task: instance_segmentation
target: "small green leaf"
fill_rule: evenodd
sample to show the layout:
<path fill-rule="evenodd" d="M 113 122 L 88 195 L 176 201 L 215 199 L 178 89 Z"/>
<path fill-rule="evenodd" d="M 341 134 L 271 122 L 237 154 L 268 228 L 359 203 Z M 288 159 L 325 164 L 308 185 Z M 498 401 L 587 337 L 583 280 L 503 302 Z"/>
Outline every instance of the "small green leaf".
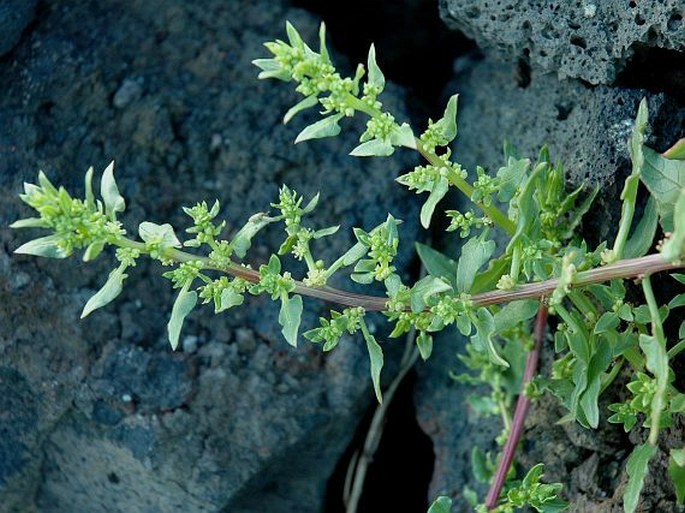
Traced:
<path fill-rule="evenodd" d="M 427 229 L 430 225 L 431 218 L 438 203 L 447 193 L 449 186 L 449 182 L 446 177 L 441 176 L 435 181 L 434 181 L 428 198 L 421 209 L 420 216 L 421 225 Z"/>
<path fill-rule="evenodd" d="M 428 275 L 415 283 L 411 290 L 410 299 L 411 308 L 414 313 L 419 313 L 425 309 L 428 299 L 432 296 L 447 291 L 452 290 L 451 286 L 440 278 L 436 277 L 432 275 Z"/>
<path fill-rule="evenodd" d="M 254 236 L 267 225 L 275 221 L 276 220 L 265 213 L 258 213 L 251 216 L 248 221 L 233 237 L 230 244 L 238 258 L 244 258 L 247 252 L 251 246 L 251 242 Z"/>
<path fill-rule="evenodd" d="M 650 435 L 650 443 L 655 443 L 659 427 L 659 420 L 666 405 L 666 396 L 669 384 L 669 372 L 668 357 L 666 349 L 659 341 L 656 337 L 641 334 L 639 338 L 639 345 L 646 358 L 646 365 L 648 370 L 653 374 L 656 379 L 656 388 L 653 394 L 650 407 L 651 428 Z"/>
<path fill-rule="evenodd" d="M 384 362 L 383 352 L 381 347 L 377 342 L 375 338 L 369 331 L 365 321 L 362 319 L 360 327 L 361 326 L 362 333 L 366 342 L 369 355 L 371 376 L 376 397 L 379 403 L 382 403 L 382 394 L 380 384 L 380 377 Z"/>
<path fill-rule="evenodd" d="M 460 257 L 458 262 L 456 282 L 458 291 L 468 293 L 472 286 L 478 271 L 491 257 L 495 249 L 495 242 L 491 240 L 483 240 L 482 236 L 469 239 L 462 248 Z"/>
<path fill-rule="evenodd" d="M 530 159 L 515 159 L 509 156 L 506 166 L 499 169 L 497 175 L 499 182 L 498 200 L 502 202 L 506 202 L 510 201 L 525 178 L 530 166 Z"/>
<path fill-rule="evenodd" d="M 661 253 L 666 260 L 675 261 L 685 257 L 685 187 L 680 193 L 673 210 L 673 231 L 668 239 L 664 244 Z M 685 169 L 683 173 L 685 176 Z"/>
<path fill-rule="evenodd" d="M 457 264 L 454 260 L 424 244 L 417 242 L 415 244 L 417 253 L 428 274 L 442 278 L 452 285 L 456 290 L 456 274 Z"/>
<path fill-rule="evenodd" d="M 326 46 L 326 30 L 325 23 L 321 22 L 319 29 L 320 54 L 322 59 L 325 63 L 330 63 L 329 53 Z"/>
<path fill-rule="evenodd" d="M 375 156 L 384 157 L 392 155 L 394 152 L 394 148 L 390 140 L 372 139 L 355 147 L 349 154 L 356 157 L 362 157 Z"/>
<path fill-rule="evenodd" d="M 58 244 L 60 237 L 56 235 L 47 236 L 32 240 L 22 245 L 13 252 L 17 254 L 24 254 L 50 258 L 62 259 L 69 256 L 66 252 L 59 247 Z"/>
<path fill-rule="evenodd" d="M 419 352 L 421 356 L 424 361 L 428 359 L 432 353 L 433 345 L 433 337 L 422 330 L 417 337 L 416 342 Z"/>
<path fill-rule="evenodd" d="M 114 160 L 107 167 L 103 173 L 101 181 L 101 196 L 103 199 L 105 206 L 105 211 L 112 220 L 116 219 L 116 214 L 125 210 L 125 199 L 120 195 L 114 176 Z"/>
<path fill-rule="evenodd" d="M 125 274 L 126 266 L 122 264 L 117 268 L 110 272 L 108 279 L 101 289 L 89 299 L 84 308 L 81 315 L 81 319 L 83 319 L 95 310 L 100 308 L 108 304 L 116 298 L 121 292 L 123 288 L 123 283 L 128 274 Z"/>
<path fill-rule="evenodd" d="M 286 124 L 296 115 L 300 112 L 308 108 L 312 107 L 318 103 L 318 99 L 316 95 L 310 95 L 305 98 L 294 106 L 288 110 L 284 116 L 283 123 Z"/>
<path fill-rule="evenodd" d="M 509 367 L 509 365 L 497 352 L 493 338 L 495 331 L 495 323 L 493 315 L 484 306 L 477 310 L 477 315 L 471 318 L 471 320 L 477 331 L 475 335 L 471 336 L 471 340 L 475 348 L 481 351 L 486 351 L 491 362 L 504 367 Z"/>
<path fill-rule="evenodd" d="M 680 449 L 672 449 L 670 452 L 668 471 L 676 493 L 676 498 L 677 504 L 682 506 L 685 501 L 685 448 Z"/>
<path fill-rule="evenodd" d="M 312 238 L 316 240 L 325 237 L 335 234 L 339 229 L 341 225 L 335 225 L 337 226 L 333 226 L 321 229 L 316 231 L 312 234 Z"/>
<path fill-rule="evenodd" d="M 342 129 L 338 124 L 345 114 L 339 113 L 327 117 L 304 128 L 295 139 L 295 144 L 308 140 L 330 137 L 338 135 Z"/>
<path fill-rule="evenodd" d="M 305 214 L 311 213 L 316 207 L 317 206 L 320 199 L 320 193 L 317 193 L 307 204 L 302 210 L 302 213 Z"/>
<path fill-rule="evenodd" d="M 90 244 L 87 248 L 83 256 L 83 262 L 89 262 L 95 260 L 99 256 L 103 250 L 105 246 L 105 241 L 98 241 Z"/>
<path fill-rule="evenodd" d="M 297 340 L 303 309 L 303 304 L 302 297 L 298 295 L 288 296 L 288 293 L 283 293 L 280 298 L 281 300 L 281 306 L 279 314 L 278 321 L 282 328 L 281 332 L 288 343 L 293 347 L 297 347 Z"/>
<path fill-rule="evenodd" d="M 451 142 L 457 135 L 457 127 L 456 120 L 458 96 L 456 94 L 450 97 L 442 118 L 434 124 L 439 126 L 441 131 L 447 142 Z"/>
<path fill-rule="evenodd" d="M 503 255 L 498 258 L 490 260 L 487 269 L 477 274 L 472 285 L 470 292 L 472 294 L 493 290 L 501 277 L 511 266 L 511 255 Z"/>
<path fill-rule="evenodd" d="M 649 251 L 655 236 L 658 223 L 658 218 L 655 197 L 650 196 L 642 216 L 632 235 L 626 243 L 623 255 L 624 258 L 635 258 L 643 256 Z"/>
<path fill-rule="evenodd" d="M 225 289 L 221 291 L 220 302 L 218 305 L 215 305 L 215 313 L 219 313 L 235 306 L 241 305 L 244 301 L 244 296 L 234 291 L 229 288 L 225 288 Z"/>
<path fill-rule="evenodd" d="M 494 315 L 495 329 L 497 333 L 513 328 L 519 324 L 527 321 L 533 318 L 537 313 L 539 306 L 539 302 L 534 300 L 519 300 L 508 303 L 497 312 Z"/>
<path fill-rule="evenodd" d="M 180 248 L 181 244 L 175 234 L 172 226 L 167 223 L 160 225 L 150 222 L 144 221 L 139 226 L 139 235 L 142 240 L 149 244 L 158 244 L 161 249 L 174 248 Z"/>
<path fill-rule="evenodd" d="M 416 139 L 414 134 L 411 128 L 407 123 L 404 123 L 400 126 L 390 134 L 390 140 L 393 146 L 401 146 L 413 149 L 416 149 Z"/>
<path fill-rule="evenodd" d="M 383 90 L 385 86 L 385 79 L 383 74 L 377 64 L 376 59 L 376 55 L 375 48 L 373 44 L 371 44 L 368 55 L 367 63 L 368 71 L 368 83 L 378 88 L 379 92 Z"/>
<path fill-rule="evenodd" d="M 342 265 L 347 266 L 352 265 L 365 256 L 368 250 L 368 246 L 360 242 L 358 242 L 350 248 L 342 257 Z"/>
<path fill-rule="evenodd" d="M 291 80 L 291 74 L 275 59 L 256 59 L 251 62 L 262 70 L 258 75 L 257 79 L 267 79 L 272 78 L 287 82 Z"/>
<path fill-rule="evenodd" d="M 656 200 L 662 228 L 666 232 L 672 232 L 674 228 L 673 218 L 675 205 L 681 192 L 685 187 L 685 161 L 667 159 L 648 147 L 643 147 L 645 165 L 640 177 L 645 185 Z"/>
<path fill-rule="evenodd" d="M 197 302 L 197 293 L 189 290 L 191 283 L 190 281 L 181 288 L 172 308 L 171 316 L 167 325 L 169 341 L 173 350 L 177 348 L 181 330 L 185 319 L 195 306 Z"/>
<path fill-rule="evenodd" d="M 599 334 L 616 329 L 620 323 L 619 315 L 615 312 L 605 312 L 600 318 L 596 324 L 594 328 L 594 333 Z"/>
<path fill-rule="evenodd" d="M 87 170 L 85 177 L 85 197 L 86 205 L 91 208 L 95 208 L 95 198 L 93 190 L 92 182 L 94 171 L 92 166 Z"/>
<path fill-rule="evenodd" d="M 625 513 L 635 513 L 639 502 L 640 494 L 644 484 L 644 478 L 647 476 L 649 460 L 656 454 L 657 448 L 646 444 L 643 444 L 635 447 L 627 461 L 626 469 L 629 477 L 623 497 Z"/>
<path fill-rule="evenodd" d="M 49 227 L 46 221 L 40 218 L 28 218 L 24 219 L 20 219 L 9 225 L 9 227 L 13 229 L 30 228 L 45 228 Z"/>
<path fill-rule="evenodd" d="M 444 496 L 440 496 L 433 502 L 429 508 L 428 513 L 450 513 L 452 506 L 452 500 L 448 497 Z"/>
<path fill-rule="evenodd" d="M 294 26 L 288 21 L 286 21 L 286 30 L 290 44 L 294 48 L 304 48 L 304 43 L 300 35 Z"/>
<path fill-rule="evenodd" d="M 674 297 L 668 304 L 669 311 L 679 307 L 685 306 L 685 293 L 681 294 L 679 294 Z"/>
<path fill-rule="evenodd" d="M 681 138 L 670 148 L 666 151 L 662 153 L 662 156 L 668 159 L 673 160 L 685 160 L 685 138 Z"/>

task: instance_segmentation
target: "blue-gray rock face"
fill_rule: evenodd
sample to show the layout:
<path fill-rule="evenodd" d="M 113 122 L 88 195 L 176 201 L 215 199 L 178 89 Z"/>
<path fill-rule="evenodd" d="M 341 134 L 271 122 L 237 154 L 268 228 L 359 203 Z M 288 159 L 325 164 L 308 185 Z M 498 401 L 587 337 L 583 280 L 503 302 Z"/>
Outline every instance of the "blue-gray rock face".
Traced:
<path fill-rule="evenodd" d="M 522 59 L 529 60 L 533 68 L 558 73 L 561 78 L 578 78 L 593 84 L 611 84 L 638 46 L 678 50 L 685 50 L 685 6 L 682 0 L 640 1 L 577 0 L 573 1 L 501 0 L 486 1 L 474 0 L 439 0 L 442 19 L 451 27 L 461 31 L 475 40 L 484 52 L 513 60 Z"/>
<path fill-rule="evenodd" d="M 32 20 L 34 15 L 37 0 L 0 0 L 0 57 L 9 52 L 17 43 L 23 31 Z"/>

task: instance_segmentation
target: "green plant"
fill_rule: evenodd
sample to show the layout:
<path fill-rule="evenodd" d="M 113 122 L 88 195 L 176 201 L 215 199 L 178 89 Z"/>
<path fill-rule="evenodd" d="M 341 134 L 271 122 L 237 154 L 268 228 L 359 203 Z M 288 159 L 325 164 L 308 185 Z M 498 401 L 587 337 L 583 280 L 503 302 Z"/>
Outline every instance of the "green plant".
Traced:
<path fill-rule="evenodd" d="M 183 210 L 191 219 L 190 238 L 182 243 L 171 225 L 142 222 L 138 228 L 139 241 L 129 237 L 118 217 L 126 208 L 110 164 L 102 175 L 99 200 L 94 196 L 92 167 L 86 174 L 84 199 L 73 198 L 64 188 L 54 186 L 41 171 L 37 184 L 26 184 L 21 199 L 40 215 L 13 223 L 12 228 L 47 228 L 53 233 L 26 243 L 14 252 L 63 259 L 82 249 L 84 262 L 96 259 L 107 246 L 114 246 L 117 263 L 101 289 L 86 303 L 82 317 L 108 304 L 120 294 L 129 269 L 145 254 L 170 269 L 163 274 L 179 292 L 168 324 L 169 342 L 176 349 L 184 320 L 199 302 L 213 304 L 216 314 L 243 304 L 245 294 L 267 294 L 280 304 L 279 320 L 285 340 L 294 347 L 298 343 L 304 295 L 342 305 L 302 336 L 330 351 L 338 344 L 343 334 L 360 332 L 366 343 L 375 393 L 381 402 L 380 376 L 384 361 L 382 347 L 367 326 L 366 316 L 380 311 L 392 325 L 391 337 L 399 337 L 415 329 L 417 350 L 424 359 L 431 357 L 433 334 L 453 324 L 469 340 L 464 361 L 479 375 L 459 378 L 492 385 L 492 396 L 471 399 L 481 411 L 501 415 L 505 429 L 500 440 L 505 446 L 498 466 L 490 464 L 491 490 L 480 510 L 510 511 L 526 504 L 541 512 L 559 511 L 565 507 L 557 496 L 562 486 L 541 484 L 542 465 L 535 465 L 519 483 L 510 469 L 527 410 L 535 397 L 550 391 L 568 410 L 567 418 L 591 429 L 599 426 L 599 396 L 627 365 L 635 379 L 627 386 L 632 396 L 628 401 L 611 405 L 610 422 L 620 422 L 626 430 L 649 428 L 648 442 L 637 447 L 628 462 L 629 483 L 625 497 L 625 511 L 635 511 L 650 458 L 657 452 L 660 431 L 685 410 L 685 396 L 676 389 L 670 363 L 685 347 L 685 322 L 681 323 L 677 342 L 669 345 L 662 325 L 671 311 L 685 304 L 682 293 L 660 308 L 652 288 L 650 275 L 685 267 L 685 139 L 662 155 L 643 145 L 648 116 L 646 101 L 641 102 L 629 146 L 633 167 L 622 192 L 622 216 L 614 242 L 590 248 L 576 232 L 597 191 L 587 192 L 583 186 L 567 193 L 563 167 L 553 163 L 545 147 L 534 162 L 521 156 L 509 145 L 505 145 L 505 164 L 494 175 L 479 167 L 473 176 L 452 160 L 449 145 L 457 134 L 457 96 L 450 97 L 442 119 L 430 121 L 418 137 L 408 123 L 399 124 L 378 99 L 386 83 L 371 46 L 366 68 L 360 65 L 352 78 L 343 78 L 334 68 L 325 45 L 325 29 L 321 26 L 319 52 L 312 50 L 289 23 L 288 40 L 265 43 L 273 58 L 253 61 L 262 70 L 258 77 L 294 81 L 304 98 L 285 114 L 285 123 L 302 110 L 319 105 L 323 117 L 300 132 L 295 142 L 338 135 L 342 119 L 361 113 L 370 118 L 351 156 L 389 156 L 400 146 L 416 150 L 426 161 L 396 180 L 416 193 L 429 193 L 419 215 L 422 226 L 428 227 L 439 203 L 452 186 L 468 197 L 474 209 L 447 212 L 451 229 L 465 239 L 457 261 L 419 244 L 416 250 L 429 274 L 412 284 L 404 284 L 393 263 L 399 244 L 400 221 L 391 216 L 373 229 L 353 228 L 357 242 L 337 259 L 329 263 L 315 257 L 315 241 L 336 234 L 338 226 L 315 228 L 304 221 L 317 207 L 318 195 L 306 203 L 298 193 L 284 186 L 272 206 L 279 214 L 256 213 L 235 233 L 224 239 L 225 222 L 219 222 L 220 205 L 201 202 Z M 253 239 L 266 225 L 283 224 L 284 240 L 278 251 L 256 270 L 245 261 Z M 557 357 L 550 378 L 533 380 L 550 313 L 558 320 L 553 336 Z M 385 288 L 386 297 L 355 294 L 327 286 L 331 277 L 347 268 L 353 281 L 363 284 L 377 283 Z M 646 305 L 627 303 L 625 281 L 640 280 Z M 286 254 L 306 264 L 306 274 L 297 279 L 283 267 Z M 672 451 L 669 473 L 677 482 L 685 467 L 682 451 Z M 641 219 L 635 221 L 638 188 L 642 182 L 651 195 Z M 431 507 L 432 512 L 450 511 L 449 498 L 439 498 Z M 655 252 L 647 256 L 660 223 L 665 235 Z M 498 229 L 510 236 L 507 244 L 498 246 L 493 236 Z M 521 388 L 513 418 L 508 412 L 520 382 Z M 683 485 L 676 484 L 678 502 L 683 500 Z M 672 275 L 683 284 L 683 275 Z"/>

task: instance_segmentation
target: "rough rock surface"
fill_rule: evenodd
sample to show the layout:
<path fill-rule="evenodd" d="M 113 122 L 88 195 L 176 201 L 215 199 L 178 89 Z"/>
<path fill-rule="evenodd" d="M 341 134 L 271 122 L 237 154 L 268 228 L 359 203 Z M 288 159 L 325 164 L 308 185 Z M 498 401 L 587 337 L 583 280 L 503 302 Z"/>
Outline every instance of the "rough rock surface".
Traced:
<path fill-rule="evenodd" d="M 23 31 L 33 18 L 37 2 L 37 0 L 0 0 L 0 57 L 9 52 L 17 43 Z"/>
<path fill-rule="evenodd" d="M 682 0 L 648 1 L 603 1 L 585 0 L 544 2 L 535 0 L 528 1 L 514 0 L 440 0 L 441 15 L 448 25 L 474 39 L 486 54 L 504 56 L 512 60 L 525 59 L 535 68 L 558 73 L 560 77 L 578 78 L 593 84 L 610 84 L 624 67 L 637 47 L 652 47 L 681 51 L 685 50 L 685 7 Z"/>
<path fill-rule="evenodd" d="M 651 129 L 647 143 L 661 151 L 685 132 L 685 109 L 661 94 L 603 86 L 589 88 L 578 81 L 560 81 L 554 76 L 533 71 L 523 87 L 516 66 L 467 58 L 457 64 L 457 79 L 447 87 L 446 96 L 460 92 L 458 121 L 459 131 L 454 148 L 455 159 L 472 171 L 477 163 L 494 172 L 503 164 L 502 143 L 507 138 L 524 155 L 534 158 L 542 145 L 549 143 L 552 158 L 563 161 L 570 183 L 601 185 L 602 190 L 583 227 L 583 235 L 593 245 L 611 236 L 620 217 L 619 198 L 625 176 L 631 171 L 626 143 L 640 99 L 645 95 L 649 101 Z M 495 453 L 497 449 L 493 441 L 501 427 L 498 419 L 476 417 L 463 398 L 475 389 L 453 382 L 447 375 L 448 371 L 465 372 L 456 357 L 467 342 L 458 333 L 442 334 L 435 342 L 434 357 L 420 369 L 416 396 L 418 421 L 434 443 L 436 462 L 429 495 L 447 494 L 457 498 L 454 511 L 464 511 L 468 507 L 462 495 L 463 485 L 474 487 L 470 458 L 473 446 Z M 629 454 L 631 445 L 623 431 L 612 426 L 593 433 L 573 424 L 554 426 L 563 413 L 555 401 L 546 399 L 534 407 L 528 419 L 521 462 L 529 467 L 542 460 L 546 465 L 546 479 L 566 483 L 567 496 L 575 502 L 572 511 L 613 511 L 620 507 L 622 490 L 620 484 L 625 477 L 623 459 Z M 668 479 L 653 483 L 654 504 L 661 502 L 658 511 L 676 511 Z M 444 246 L 454 246 L 454 236 L 441 241 Z M 600 461 L 603 472 L 588 474 Z"/>
<path fill-rule="evenodd" d="M 180 206 L 219 198 L 232 231 L 275 199 L 282 182 L 309 196 L 321 190 L 320 226 L 341 223 L 343 235 L 321 249 L 327 259 L 349 247 L 351 225 L 370 228 L 383 221 L 388 211 L 408 221 L 401 227 L 407 238 L 415 237 L 417 212 L 414 202 L 391 179 L 410 164 L 399 155 L 391 166 L 379 160 L 354 160 L 346 155 L 355 144 L 354 129 L 339 138 L 295 146 L 291 143 L 306 119 L 282 128 L 281 116 L 298 98 L 287 85 L 258 81 L 251 60 L 266 55 L 262 42 L 284 36 L 284 21 L 289 18 L 309 40 L 316 38 L 317 21 L 303 11 L 266 1 L 188 3 L 180 0 L 151 3 L 143 0 L 123 3 L 111 1 L 43 2 L 41 18 L 0 67 L 0 261 L 0 512 L 124 512 L 317 511 L 320 507 L 327 479 L 354 432 L 360 413 L 372 402 L 366 350 L 360 341 L 348 341 L 329 356 L 305 344 L 295 351 L 282 340 L 277 322 L 277 306 L 264 298 L 251 299 L 241 308 L 216 317 L 208 307 L 194 312 L 184 328 L 183 351 L 171 353 L 164 332 L 174 295 L 159 266 L 142 263 L 132 271 L 121 298 L 83 321 L 78 318 L 84 303 L 102 283 L 113 262 L 107 255 L 87 267 L 75 260 L 47 261 L 10 254 L 32 234 L 8 229 L 7 224 L 29 213 L 16 197 L 23 181 L 34 181 L 39 168 L 74 193 L 82 190 L 83 173 L 91 164 L 101 171 L 112 158 L 117 160 L 117 180 L 129 207 L 122 218 L 131 233 L 140 221 L 171 222 L 180 234 L 187 223 Z M 250 259 L 258 266 L 277 246 L 282 235 L 274 230 L 255 242 Z M 385 101 L 402 111 L 402 93 L 390 84 Z M 303 325 L 311 326 L 324 306 L 307 310 Z"/>

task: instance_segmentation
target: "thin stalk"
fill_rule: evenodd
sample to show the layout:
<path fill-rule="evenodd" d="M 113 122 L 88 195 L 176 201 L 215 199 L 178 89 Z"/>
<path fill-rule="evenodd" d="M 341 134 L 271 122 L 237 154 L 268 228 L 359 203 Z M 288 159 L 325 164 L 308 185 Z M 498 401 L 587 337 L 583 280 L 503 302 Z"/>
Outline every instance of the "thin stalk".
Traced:
<path fill-rule="evenodd" d="M 596 283 L 600 283 L 620 278 L 624 279 L 637 278 L 663 271 L 671 271 L 685 267 L 685 261 L 668 262 L 658 253 L 642 257 L 623 260 L 616 263 L 576 273 L 572 287 L 576 288 Z M 330 287 L 312 287 L 295 280 L 295 293 L 346 306 L 360 306 L 369 311 L 386 311 L 387 297 L 359 294 Z M 535 299 L 550 295 L 558 286 L 559 278 L 521 285 L 511 290 L 498 290 L 472 295 L 473 306 L 485 306 L 505 303 L 525 299 Z M 227 273 L 253 283 L 259 282 L 259 272 L 235 262 L 224 268 L 215 267 L 207 257 L 195 255 L 176 249 L 167 250 L 166 256 L 178 262 L 201 261 L 207 269 Z M 121 237 L 112 243 L 118 246 L 137 249 L 145 254 L 146 248 L 144 243 Z"/>
<path fill-rule="evenodd" d="M 487 495 L 485 504 L 488 510 L 495 509 L 515 454 L 517 446 L 521 437 L 527 412 L 531 404 L 531 399 L 525 395 L 526 386 L 531 383 L 537 371 L 540 351 L 546 328 L 548 311 L 547 306 L 542 302 L 538 310 L 534 330 L 535 346 L 528 354 L 521 387 L 521 391 L 518 398 L 510 433 L 504 446 L 501 458 L 492 483 Z"/>

